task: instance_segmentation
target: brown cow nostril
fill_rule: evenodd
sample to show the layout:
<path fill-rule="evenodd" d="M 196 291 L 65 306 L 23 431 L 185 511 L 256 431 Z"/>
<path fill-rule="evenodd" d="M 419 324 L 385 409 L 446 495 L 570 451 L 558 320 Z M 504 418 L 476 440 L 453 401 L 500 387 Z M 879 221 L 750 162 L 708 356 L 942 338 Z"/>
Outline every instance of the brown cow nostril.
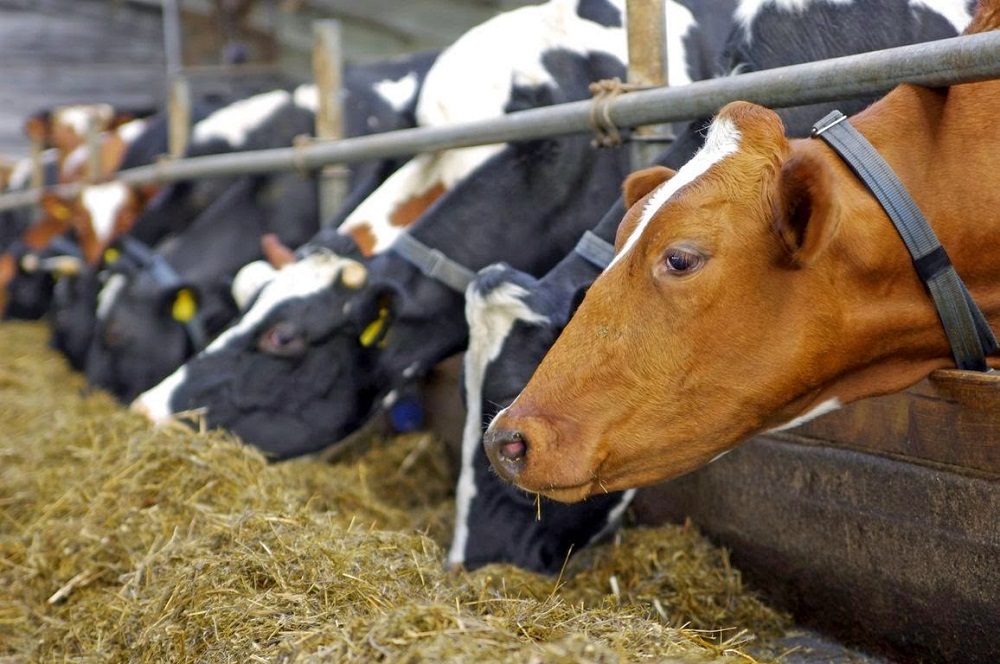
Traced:
<path fill-rule="evenodd" d="M 524 458 L 527 450 L 527 445 L 521 432 L 516 431 L 503 434 L 498 437 L 497 443 L 499 456 L 509 461 L 518 461 Z"/>

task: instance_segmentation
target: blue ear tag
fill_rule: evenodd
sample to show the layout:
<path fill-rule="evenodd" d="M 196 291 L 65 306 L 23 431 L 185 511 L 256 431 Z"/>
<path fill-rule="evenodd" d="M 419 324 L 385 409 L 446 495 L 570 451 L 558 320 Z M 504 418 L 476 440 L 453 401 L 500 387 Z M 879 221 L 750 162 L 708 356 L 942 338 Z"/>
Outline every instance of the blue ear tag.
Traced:
<path fill-rule="evenodd" d="M 389 421 L 394 430 L 399 433 L 408 433 L 424 428 L 425 418 L 424 410 L 420 399 L 415 395 L 406 395 L 399 398 L 390 408 L 388 412 Z"/>

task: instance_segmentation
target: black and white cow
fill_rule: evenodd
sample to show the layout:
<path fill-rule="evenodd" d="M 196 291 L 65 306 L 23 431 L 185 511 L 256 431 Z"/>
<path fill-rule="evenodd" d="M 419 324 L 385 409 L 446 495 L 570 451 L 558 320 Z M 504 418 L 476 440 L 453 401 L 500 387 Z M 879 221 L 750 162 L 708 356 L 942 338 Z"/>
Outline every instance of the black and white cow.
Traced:
<path fill-rule="evenodd" d="M 353 429 L 376 408 L 391 401 L 439 361 L 464 348 L 467 332 L 463 317 L 465 273 L 503 258 L 528 271 L 543 272 L 569 247 L 588 224 L 582 213 L 613 201 L 628 165 L 623 150 L 595 151 L 586 136 L 475 148 L 418 156 L 405 165 L 352 213 L 340 228 L 367 256 L 363 279 L 346 289 L 338 270 L 309 270 L 311 262 L 329 263 L 326 251 L 313 252 L 273 276 L 243 320 L 157 388 L 142 395 L 135 405 L 157 420 L 194 407 L 205 408 L 208 425 L 229 428 L 279 459 L 330 446 Z M 446 110 L 450 121 L 483 119 L 526 108 L 585 98 L 591 81 L 624 74 L 625 43 L 620 5 L 605 2 L 558 0 L 505 13 L 471 30 L 444 52 L 428 76 L 418 110 L 422 124 L 441 124 L 435 117 Z M 402 255 L 414 240 L 449 254 L 456 263 L 444 278 L 451 286 L 425 274 Z M 322 275 L 325 281 L 303 282 L 303 273 Z M 519 223 L 503 224 L 506 215 L 514 215 Z M 402 228 L 416 218 L 408 233 Z"/>
<path fill-rule="evenodd" d="M 556 573 L 568 554 L 614 527 L 632 496 L 631 492 L 611 494 L 572 505 L 541 499 L 540 503 L 499 479 L 491 469 L 482 447 L 482 436 L 491 419 L 520 392 L 569 319 L 588 287 L 604 267 L 595 256 L 603 240 L 606 256 L 625 210 L 619 200 L 592 231 L 599 241 L 583 241 L 589 252 L 571 252 L 541 280 L 503 264 L 483 269 L 469 288 L 466 308 L 471 340 L 463 362 L 467 413 L 463 444 L 463 462 L 456 497 L 456 527 L 448 562 L 473 568 L 492 562 L 504 561 L 545 573 Z M 744 0 L 736 13 L 740 23 L 728 42 L 725 61 L 734 74 L 956 35 L 971 18 L 964 0 L 952 2 L 908 2 L 904 0 L 800 0 L 790 3 Z M 779 110 L 790 136 L 805 136 L 815 120 L 836 106 L 848 114 L 860 110 L 872 100 L 845 100 L 840 102 Z M 676 169 L 683 164 L 685 151 L 670 150 L 657 161 Z M 700 135 L 693 129 L 678 137 L 680 141 L 700 142 Z"/>
<path fill-rule="evenodd" d="M 188 156 L 286 146 L 298 135 L 312 133 L 317 102 L 315 86 L 305 85 L 290 91 L 276 90 L 235 102 L 208 115 L 194 125 Z M 345 134 L 349 137 L 413 127 L 416 94 L 437 53 L 423 52 L 408 56 L 348 66 L 345 71 L 342 102 L 344 109 Z M 279 190 L 290 187 L 291 178 L 230 177 L 175 183 L 161 192 L 135 224 L 129 235 L 144 244 L 153 245 L 168 235 L 182 234 L 195 218 L 223 196 L 228 199 L 232 216 L 244 214 L 241 207 L 251 200 L 260 200 L 274 215 L 299 218 L 315 208 L 303 208 L 296 196 L 310 194 L 312 190 L 287 194 L 293 198 L 285 209 L 270 200 Z M 75 366 L 84 367 L 95 328 L 96 296 L 101 287 L 99 270 L 90 270 L 84 277 L 60 283 L 60 291 L 68 296 L 55 299 L 60 305 L 53 313 L 54 341 Z M 355 163 L 349 170 L 348 195 L 341 209 L 348 209 L 366 196 L 403 161 L 396 158 Z M 92 374 L 132 396 L 149 385 L 150 375 L 119 376 L 109 365 L 113 352 L 106 354 L 95 352 Z M 164 329 L 177 331 L 178 324 L 162 317 L 150 320 L 150 326 L 131 330 L 132 352 L 141 357 L 139 347 L 150 349 L 169 345 L 156 343 Z M 259 255 L 257 236 L 242 236 L 240 257 L 251 260 Z M 173 369 L 190 355 L 190 350 L 182 355 L 157 356 L 155 364 Z M 207 248 L 190 247 L 193 259 L 213 262 L 213 255 Z M 231 263 L 214 263 L 225 270 L 217 275 L 224 285 L 232 279 Z M 106 218 L 117 213 L 111 208 L 120 199 L 107 198 L 100 214 Z M 212 218 L 224 219 L 225 210 L 215 206 Z M 122 313 L 131 306 L 145 307 L 140 298 L 131 305 L 121 305 Z M 200 274 L 200 284 L 208 286 L 207 274 Z"/>

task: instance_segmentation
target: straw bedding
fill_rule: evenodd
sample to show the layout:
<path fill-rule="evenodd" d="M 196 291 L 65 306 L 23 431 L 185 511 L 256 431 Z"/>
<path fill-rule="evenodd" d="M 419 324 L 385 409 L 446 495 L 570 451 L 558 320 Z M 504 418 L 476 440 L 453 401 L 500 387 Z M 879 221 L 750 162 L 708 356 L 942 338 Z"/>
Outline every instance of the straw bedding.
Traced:
<path fill-rule="evenodd" d="M 331 464 L 308 458 L 273 465 L 229 435 L 174 427 L 155 429 L 102 393 L 87 394 L 85 382 L 44 346 L 46 331 L 41 324 L 5 323 L 0 327 L 0 618 L 0 662 L 70 661 L 329 662 L 526 662 L 745 661 L 774 658 L 767 639 L 783 634 L 788 619 L 761 603 L 730 566 L 725 551 L 711 546 L 691 527 L 627 528 L 614 541 L 577 554 L 557 580 L 497 564 L 473 573 L 447 571 L 442 563 L 452 520 L 452 478 L 444 446 L 427 434 L 372 440 L 366 452 Z"/>

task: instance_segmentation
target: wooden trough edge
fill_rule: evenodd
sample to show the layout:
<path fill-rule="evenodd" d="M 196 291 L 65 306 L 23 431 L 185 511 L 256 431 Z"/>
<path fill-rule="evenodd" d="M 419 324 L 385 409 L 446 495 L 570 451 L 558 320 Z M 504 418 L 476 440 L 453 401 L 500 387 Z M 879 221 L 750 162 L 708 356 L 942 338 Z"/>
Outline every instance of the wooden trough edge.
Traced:
<path fill-rule="evenodd" d="M 1000 377 L 952 371 L 940 373 L 904 392 L 858 402 L 791 432 L 757 437 L 706 467 L 678 479 L 640 491 L 633 510 L 640 523 L 655 524 L 690 519 L 715 542 L 731 549 L 734 564 L 776 604 L 791 611 L 801 622 L 861 648 L 907 662 L 935 661 L 1000 662 L 1000 459 Z"/>

